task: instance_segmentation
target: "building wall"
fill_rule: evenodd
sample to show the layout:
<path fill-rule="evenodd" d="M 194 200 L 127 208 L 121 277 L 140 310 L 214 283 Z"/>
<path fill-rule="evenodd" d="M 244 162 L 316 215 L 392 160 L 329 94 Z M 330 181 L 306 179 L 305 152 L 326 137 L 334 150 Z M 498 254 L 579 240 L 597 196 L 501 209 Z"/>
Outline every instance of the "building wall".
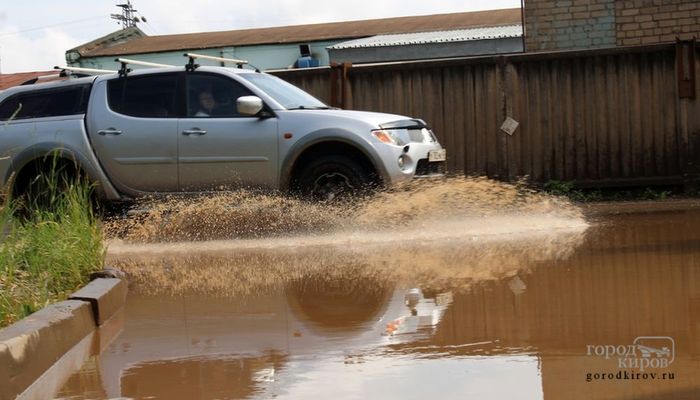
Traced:
<path fill-rule="evenodd" d="M 618 1 L 616 5 L 617 46 L 630 45 L 650 44 L 675 41 L 677 37 L 683 40 L 688 40 L 694 37 L 700 38 L 700 2 L 696 0 L 630 0 L 626 1 Z"/>
<path fill-rule="evenodd" d="M 262 70 L 275 69 L 284 69 L 294 64 L 300 55 L 299 44 L 284 44 L 280 45 L 268 45 L 233 47 L 206 49 L 195 49 L 169 52 L 136 54 L 125 54 L 120 57 L 165 64 L 178 65 L 183 65 L 188 61 L 182 54 L 189 52 L 213 56 L 248 60 L 254 66 Z M 119 69 L 119 64 L 114 61 L 114 56 L 107 57 L 89 57 L 81 58 L 71 65 L 82 67 L 105 69 Z M 309 42 L 313 56 L 319 60 L 321 65 L 329 65 L 329 57 L 326 48 L 340 41 Z M 221 65 L 215 61 L 202 60 L 197 62 L 202 65 Z M 134 69 L 140 68 L 134 65 Z"/>
<path fill-rule="evenodd" d="M 524 10 L 526 33 L 526 51 L 562 50 L 621 46 L 673 42 L 678 37 L 684 40 L 700 36 L 700 2 L 696 0 L 524 0 Z"/>
<path fill-rule="evenodd" d="M 525 0 L 524 7 L 526 30 L 526 51 L 538 51 L 583 48 L 612 47 L 616 45 L 615 14 L 615 0 Z"/>

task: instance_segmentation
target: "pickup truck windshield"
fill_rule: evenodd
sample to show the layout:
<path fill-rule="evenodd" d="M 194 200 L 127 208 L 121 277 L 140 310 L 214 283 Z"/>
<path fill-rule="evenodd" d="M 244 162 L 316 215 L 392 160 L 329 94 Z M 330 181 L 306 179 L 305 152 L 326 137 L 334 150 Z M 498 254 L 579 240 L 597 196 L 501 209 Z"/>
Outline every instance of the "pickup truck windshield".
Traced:
<path fill-rule="evenodd" d="M 248 74 L 239 74 L 240 77 L 252 83 L 287 109 L 328 109 L 329 107 L 314 97 L 300 89 L 276 77 L 269 75 L 254 73 Z"/>

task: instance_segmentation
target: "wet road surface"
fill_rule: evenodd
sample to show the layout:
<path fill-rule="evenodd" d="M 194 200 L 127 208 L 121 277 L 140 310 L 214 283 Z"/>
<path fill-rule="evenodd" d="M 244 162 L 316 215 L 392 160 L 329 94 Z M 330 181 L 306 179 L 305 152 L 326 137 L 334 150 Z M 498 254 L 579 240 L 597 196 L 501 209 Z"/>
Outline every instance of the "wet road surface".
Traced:
<path fill-rule="evenodd" d="M 654 207 L 627 208 L 624 204 L 609 207 L 605 212 L 588 211 L 589 229 L 537 229 L 518 235 L 466 235 L 450 239 L 425 237 L 410 243 L 341 240 L 335 244 L 311 242 L 308 246 L 244 246 L 228 251 L 224 245 L 204 251 L 163 252 L 144 255 L 120 253 L 112 262 L 129 271 L 134 281 L 124 313 L 92 344 L 90 356 L 54 396 L 60 399 L 132 398 L 137 399 L 320 398 L 356 399 L 493 398 L 544 399 L 700 399 L 700 211 L 696 209 L 650 212 Z"/>

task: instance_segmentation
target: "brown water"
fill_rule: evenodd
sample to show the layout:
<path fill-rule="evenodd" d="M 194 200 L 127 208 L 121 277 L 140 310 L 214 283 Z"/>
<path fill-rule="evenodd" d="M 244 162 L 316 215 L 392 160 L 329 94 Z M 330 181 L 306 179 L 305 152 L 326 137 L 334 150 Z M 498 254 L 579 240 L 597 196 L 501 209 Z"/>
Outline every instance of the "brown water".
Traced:
<path fill-rule="evenodd" d="M 491 398 L 546 399 L 700 399 L 700 212 L 697 203 L 683 205 L 680 210 L 652 212 L 657 206 L 615 206 L 588 210 L 588 225 L 572 207 L 544 197 L 532 202 L 529 193 L 497 212 L 444 209 L 428 218 L 383 226 L 375 215 L 362 225 L 330 224 L 327 231 L 289 235 L 270 234 L 229 240 L 228 233 L 206 242 L 171 242 L 184 237 L 175 234 L 168 243 L 153 243 L 152 236 L 136 244 L 133 236 L 110 243 L 109 262 L 129 273 L 131 286 L 125 314 L 108 329 L 122 329 L 112 340 L 96 345 L 81 369 L 72 375 L 54 397 L 74 399 L 132 398 L 136 399 L 321 398 L 358 399 Z M 637 368 L 619 365 L 617 358 L 596 357 L 597 346 L 631 346 L 636 342 L 648 347 L 634 347 L 638 359 L 665 359 L 669 366 L 645 369 L 647 380 Z M 356 221 L 387 208 L 357 208 L 349 220 Z M 641 348 L 670 349 L 644 358 Z M 391 204 L 391 194 L 379 201 Z M 399 205 L 396 216 L 408 212 Z"/>

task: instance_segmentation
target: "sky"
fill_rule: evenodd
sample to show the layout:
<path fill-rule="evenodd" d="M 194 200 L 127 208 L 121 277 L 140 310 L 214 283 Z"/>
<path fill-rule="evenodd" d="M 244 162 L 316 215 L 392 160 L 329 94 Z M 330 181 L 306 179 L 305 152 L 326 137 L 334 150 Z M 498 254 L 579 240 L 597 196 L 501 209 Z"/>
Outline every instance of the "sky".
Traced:
<path fill-rule="evenodd" d="M 229 30 L 238 29 L 393 17 L 520 7 L 520 0 L 440 0 L 436 1 L 416 0 L 352 0 L 348 1 L 292 0 L 245 1 L 219 0 L 176 1 L 166 0 L 132 0 L 132 5 L 148 22 L 137 25 L 148 35 L 159 35 L 179 33 Z M 110 18 L 111 13 L 121 13 L 116 4 L 126 2 L 117 0 L 23 0 L 0 0 L 0 73 L 50 70 L 55 65 L 65 65 L 65 51 L 122 28 Z"/>

